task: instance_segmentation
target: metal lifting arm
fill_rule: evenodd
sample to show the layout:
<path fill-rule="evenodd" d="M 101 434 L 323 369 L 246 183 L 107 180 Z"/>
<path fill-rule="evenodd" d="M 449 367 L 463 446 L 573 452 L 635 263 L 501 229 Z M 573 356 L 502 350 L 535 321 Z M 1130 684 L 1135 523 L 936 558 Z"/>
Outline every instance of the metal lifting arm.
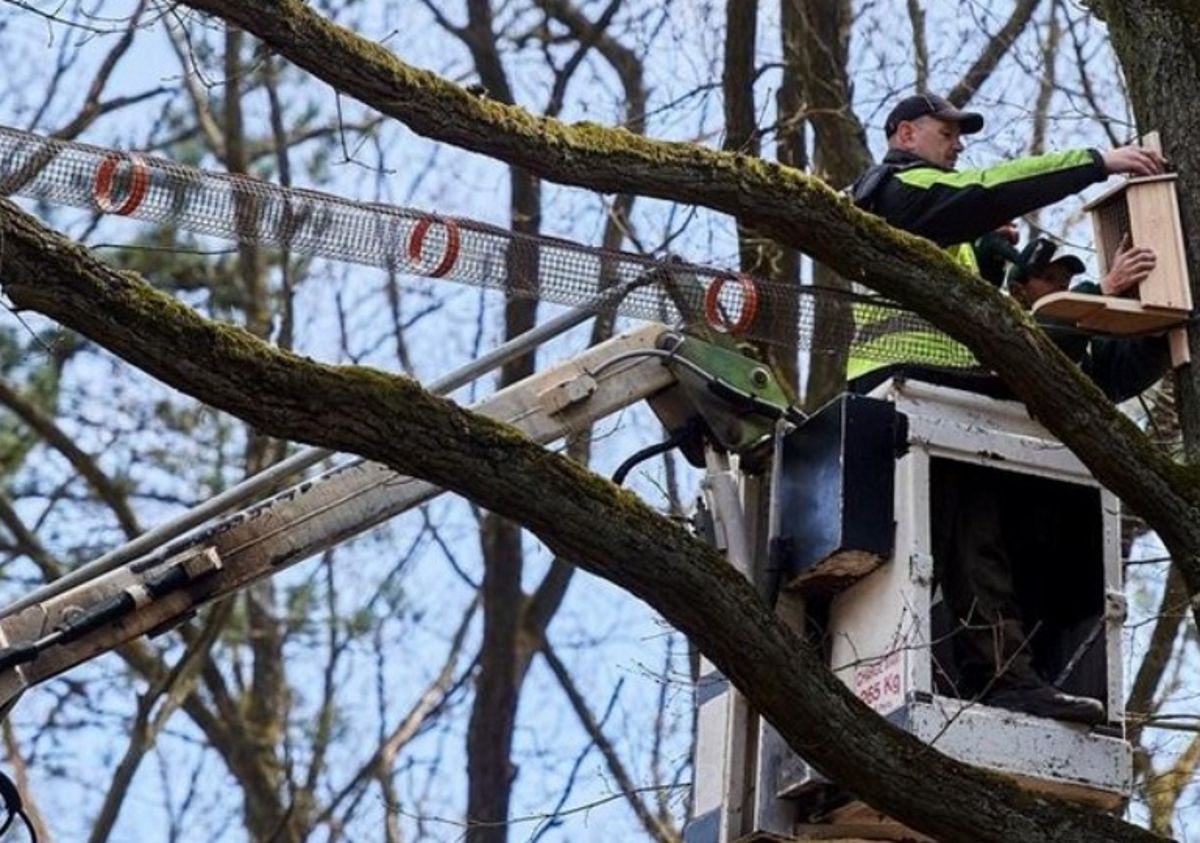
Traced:
<path fill-rule="evenodd" d="M 336 468 L 122 566 L 0 618 L 0 713 L 6 714 L 24 690 L 141 635 L 158 633 L 185 621 L 199 607 L 358 534 L 441 493 L 435 485 L 398 475 L 381 465 L 358 460 Z M 601 344 L 569 361 L 501 391 L 472 408 L 477 412 L 510 423 L 538 442 L 546 444 L 672 386 L 677 378 L 654 352 L 665 336 L 673 336 L 664 325 L 651 325 Z"/>

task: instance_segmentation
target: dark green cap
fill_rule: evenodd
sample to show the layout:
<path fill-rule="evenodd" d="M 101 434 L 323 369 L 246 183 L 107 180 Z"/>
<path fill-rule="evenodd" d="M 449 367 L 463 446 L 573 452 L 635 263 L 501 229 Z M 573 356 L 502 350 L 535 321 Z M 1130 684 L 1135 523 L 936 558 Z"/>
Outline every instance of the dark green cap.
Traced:
<path fill-rule="evenodd" d="M 1082 260 L 1072 255 L 1064 255 L 1054 259 L 1057 244 L 1046 238 L 1039 237 L 1027 244 L 1011 263 L 1006 279 L 1008 286 L 1025 283 L 1031 276 L 1037 275 L 1053 264 L 1060 264 L 1066 266 L 1072 275 L 1084 272 L 1086 267 Z"/>

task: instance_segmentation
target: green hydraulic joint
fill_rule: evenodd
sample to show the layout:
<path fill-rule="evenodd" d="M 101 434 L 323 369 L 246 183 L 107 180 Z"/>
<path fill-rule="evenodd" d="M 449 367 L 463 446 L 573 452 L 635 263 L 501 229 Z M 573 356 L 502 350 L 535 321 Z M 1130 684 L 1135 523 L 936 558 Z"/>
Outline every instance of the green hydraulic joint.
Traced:
<path fill-rule="evenodd" d="M 677 385 L 650 400 L 650 405 L 671 434 L 685 429 L 690 423 L 699 435 L 687 438 L 681 446 L 682 453 L 695 465 L 704 466 L 703 448 L 705 440 L 742 457 L 744 468 L 755 470 L 769 450 L 777 421 L 784 417 L 796 422 L 804 418 L 791 404 L 781 383 L 767 364 L 720 344 L 685 334 L 667 332 L 659 341 L 661 348 L 670 353 L 663 361 L 676 377 Z"/>

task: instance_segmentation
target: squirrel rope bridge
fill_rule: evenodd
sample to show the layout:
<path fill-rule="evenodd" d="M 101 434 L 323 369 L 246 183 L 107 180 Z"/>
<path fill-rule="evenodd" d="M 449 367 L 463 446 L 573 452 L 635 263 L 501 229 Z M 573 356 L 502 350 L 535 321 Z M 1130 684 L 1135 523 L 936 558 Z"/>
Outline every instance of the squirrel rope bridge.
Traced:
<path fill-rule="evenodd" d="M 584 305 L 610 286 L 626 285 L 630 288 L 613 310 L 621 315 L 670 322 L 705 322 L 711 329 L 748 339 L 774 343 L 794 333 L 800 349 L 828 355 L 854 346 L 856 355 L 884 362 L 904 360 L 935 366 L 964 367 L 977 365 L 966 348 L 950 340 L 917 315 L 885 300 L 830 289 L 777 282 L 716 268 L 591 247 L 563 239 L 522 234 L 482 222 L 378 203 L 358 202 L 314 190 L 286 188 L 251 177 L 207 171 L 147 155 L 63 141 L 0 126 L 0 193 L 159 223 L 226 240 L 288 249 L 295 253 L 501 290 L 510 296 L 537 299 L 572 307 Z M 870 336 L 856 336 L 856 321 L 870 330 Z"/>

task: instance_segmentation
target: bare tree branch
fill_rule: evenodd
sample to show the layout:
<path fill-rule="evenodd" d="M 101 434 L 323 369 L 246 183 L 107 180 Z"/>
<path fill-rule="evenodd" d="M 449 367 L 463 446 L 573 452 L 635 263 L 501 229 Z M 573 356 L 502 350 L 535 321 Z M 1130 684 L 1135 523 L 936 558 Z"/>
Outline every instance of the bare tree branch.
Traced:
<path fill-rule="evenodd" d="M 1058 5 L 1056 0 L 1051 9 L 1044 41 L 1041 46 L 1043 74 L 1040 80 L 1033 113 L 1033 130 L 1029 153 L 1036 154 L 1044 153 L 1050 106 L 1056 87 L 1056 70 L 1059 46 L 1061 41 L 1061 28 L 1058 21 Z M 1027 216 L 1027 220 L 1036 232 L 1041 229 L 1040 208 Z"/>
<path fill-rule="evenodd" d="M 202 632 L 190 642 L 177 663 L 165 674 L 157 680 L 138 698 L 137 712 L 130 730 L 130 739 L 125 752 L 114 772 L 102 806 L 89 834 L 88 843 L 105 843 L 109 838 L 136 773 L 146 753 L 152 749 L 160 732 L 194 689 L 203 662 L 209 658 L 210 651 L 231 613 L 233 601 L 225 600 L 210 611 Z M 165 697 L 163 704 L 158 706 L 158 701 Z"/>
<path fill-rule="evenodd" d="M 182 26 L 168 26 L 167 31 L 169 40 L 180 62 L 183 73 L 184 86 L 191 101 L 196 120 L 196 124 L 213 154 L 221 161 L 226 161 L 225 139 L 221 127 L 213 113 L 207 92 L 200 83 L 200 75 L 193 69 L 197 67 L 197 60 L 193 53 Z"/>
<path fill-rule="evenodd" d="M 5 718 L 1 726 L 6 756 L 12 768 L 14 776 L 14 783 L 22 797 L 26 812 L 38 836 L 39 843 L 53 843 L 53 838 L 41 812 L 32 796 L 33 792 L 28 772 L 28 766 L 23 757 L 11 719 Z"/>
<path fill-rule="evenodd" d="M 925 14 L 919 0 L 907 0 L 907 6 L 913 37 L 915 68 L 915 84 L 917 92 L 928 92 L 929 76 L 929 56 L 926 38 Z"/>
<path fill-rule="evenodd" d="M 1140 717 L 1150 713 L 1163 675 L 1174 650 L 1174 645 L 1187 610 L 1186 588 L 1178 571 L 1172 568 L 1168 575 L 1160 605 L 1156 613 L 1154 627 L 1146 647 L 1146 652 L 1136 674 L 1126 705 L 1126 710 L 1134 715 L 1127 727 L 1127 739 L 1136 746 L 1140 743 L 1142 728 Z"/>
<path fill-rule="evenodd" d="M 29 529 L 19 516 L 7 495 L 0 489 L 0 520 L 14 538 L 16 551 L 28 557 L 38 568 L 48 582 L 62 575 L 64 568 L 46 549 L 39 540 L 34 532 Z"/>
<path fill-rule="evenodd" d="M 313 821 L 313 827 L 328 822 L 344 801 L 367 781 L 374 777 L 385 779 L 390 778 L 398 754 L 420 731 L 460 685 L 464 682 L 469 671 L 456 680 L 455 675 L 468 630 L 479 605 L 477 597 L 469 605 L 461 618 L 440 671 L 415 702 L 370 756 L 331 799 Z"/>
<path fill-rule="evenodd" d="M 22 395 L 5 380 L 0 377 L 0 403 L 6 405 L 32 429 L 38 433 L 49 446 L 60 452 L 113 512 L 121 528 L 128 538 L 133 538 L 141 533 L 141 528 L 129 504 L 127 494 L 116 486 L 98 466 L 93 458 L 76 445 L 72 439 L 55 424 L 54 420 Z"/>
<path fill-rule="evenodd" d="M 989 41 L 987 46 L 964 76 L 952 89 L 947 98 L 956 106 L 961 108 L 967 104 L 996 67 L 1029 22 L 1040 0 L 1018 0 L 1009 18 L 1001 29 Z"/>
<path fill-rule="evenodd" d="M 1175 759 L 1167 771 L 1154 776 L 1152 786 L 1148 788 L 1146 798 L 1150 811 L 1150 828 L 1152 832 L 1168 837 L 1173 833 L 1173 822 L 1176 815 L 1177 804 L 1185 789 L 1194 783 L 1197 768 L 1200 764 L 1200 735 L 1196 735 L 1188 744 L 1183 753 Z"/>
<path fill-rule="evenodd" d="M 660 843 L 678 843 L 679 835 L 677 830 L 667 825 L 649 809 L 613 747 L 576 687 L 570 674 L 549 644 L 542 644 L 541 653 L 559 683 L 585 730 L 601 753 L 617 785 L 618 791 L 623 794 L 649 836 Z"/>
<path fill-rule="evenodd" d="M 53 133 L 53 137 L 64 140 L 70 140 L 77 137 L 98 118 L 120 108 L 159 94 L 169 89 L 162 87 L 140 95 L 102 102 L 101 97 L 111 78 L 113 72 L 132 44 L 142 16 L 149 4 L 149 0 L 140 0 L 130 18 L 125 31 L 103 60 L 97 73 L 93 79 L 79 112 L 68 124 Z"/>
<path fill-rule="evenodd" d="M 1112 146 L 1119 146 L 1123 142 L 1115 130 L 1113 121 L 1101 107 L 1095 92 L 1090 73 L 1084 53 L 1084 45 L 1076 29 L 1076 22 L 1071 16 L 1069 7 L 1064 9 L 1068 28 L 1071 38 L 1075 61 L 1074 65 L 1077 69 L 1080 82 L 1085 98 L 1106 134 Z"/>

